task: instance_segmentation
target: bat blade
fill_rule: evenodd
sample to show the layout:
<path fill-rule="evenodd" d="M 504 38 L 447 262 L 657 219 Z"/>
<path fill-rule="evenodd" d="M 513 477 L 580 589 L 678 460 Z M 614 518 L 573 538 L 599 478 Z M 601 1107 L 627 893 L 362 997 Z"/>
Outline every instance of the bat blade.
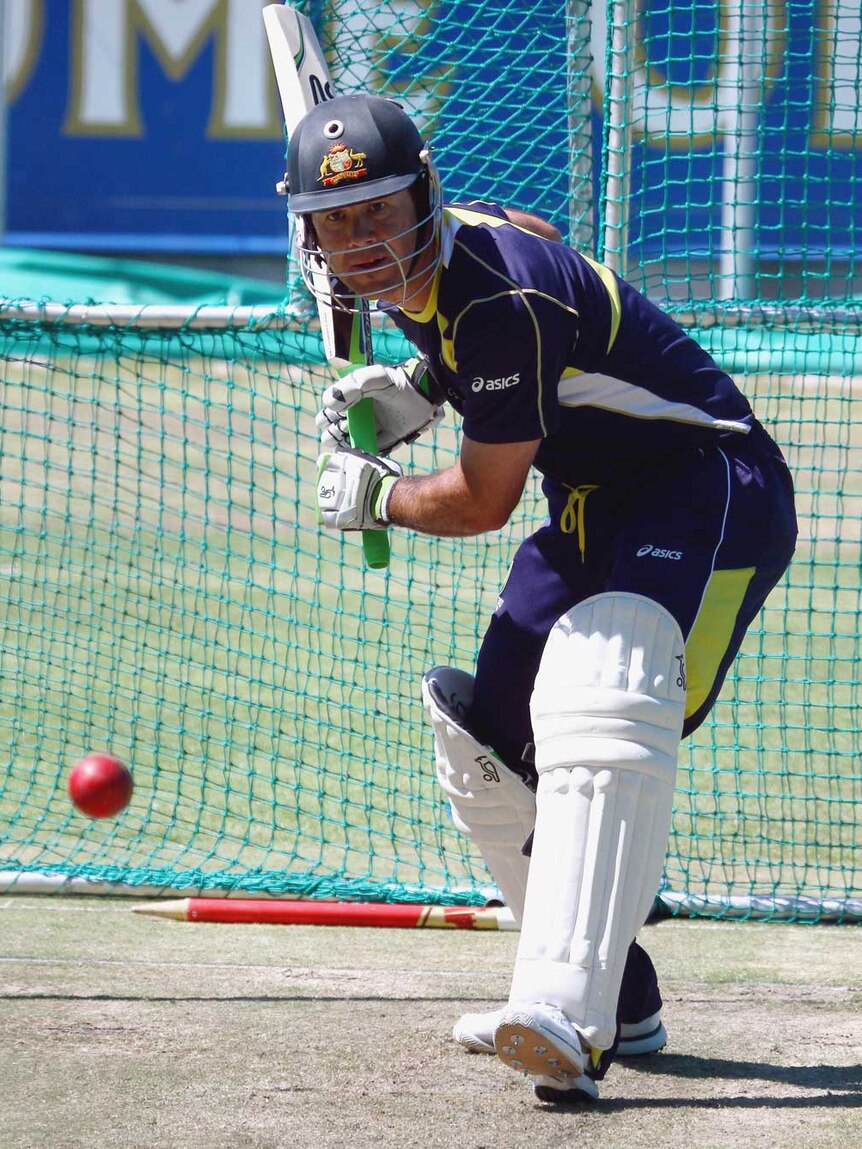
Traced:
<path fill-rule="evenodd" d="M 279 4 L 272 4 L 263 8 L 263 18 L 287 131 L 289 136 L 301 118 L 316 105 L 334 97 L 330 75 L 312 23 L 306 16 L 290 6 Z"/>
<path fill-rule="evenodd" d="M 263 8 L 263 19 L 281 102 L 284 121 L 289 136 L 303 117 L 317 105 L 334 97 L 331 78 L 312 23 L 306 16 L 289 5 L 271 4 Z M 371 362 L 373 357 L 369 310 L 366 301 L 354 300 L 354 313 L 336 310 L 326 298 L 329 290 L 328 276 L 323 268 L 313 272 L 324 352 L 328 361 L 341 375 L 354 366 Z M 353 446 L 373 454 L 377 453 L 376 425 L 370 400 L 363 400 L 348 411 L 348 427 Z M 389 566 L 390 551 L 387 530 L 363 530 L 363 548 L 367 565 L 373 569 L 383 569 Z"/>

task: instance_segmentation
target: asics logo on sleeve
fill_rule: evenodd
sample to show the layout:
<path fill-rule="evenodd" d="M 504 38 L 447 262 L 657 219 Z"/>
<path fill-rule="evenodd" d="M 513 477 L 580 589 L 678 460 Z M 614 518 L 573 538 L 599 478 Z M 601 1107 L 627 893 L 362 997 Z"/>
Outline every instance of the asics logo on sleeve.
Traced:
<path fill-rule="evenodd" d="M 520 377 L 519 373 L 515 373 L 514 375 L 489 379 L 478 376 L 473 378 L 472 385 L 473 392 L 488 391 L 501 391 L 516 386 L 520 381 Z"/>

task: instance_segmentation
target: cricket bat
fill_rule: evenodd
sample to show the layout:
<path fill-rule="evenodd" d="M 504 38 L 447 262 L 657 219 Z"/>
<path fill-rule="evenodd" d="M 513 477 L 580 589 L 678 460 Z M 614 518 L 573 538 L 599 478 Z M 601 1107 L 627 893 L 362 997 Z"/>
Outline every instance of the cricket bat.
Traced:
<path fill-rule="evenodd" d="M 288 5 L 272 4 L 263 8 L 263 18 L 287 132 L 289 137 L 300 119 L 316 105 L 334 97 L 330 75 L 312 23 L 307 17 Z M 324 297 L 318 295 L 317 304 L 324 350 L 328 362 L 341 376 L 356 366 L 372 362 L 373 355 L 369 304 L 364 300 L 356 299 L 353 313 L 336 308 L 324 299 L 328 284 L 323 283 Z M 366 399 L 348 409 L 348 428 L 353 446 L 373 454 L 377 453 L 376 425 L 371 401 Z M 390 554 L 388 532 L 383 530 L 365 530 L 363 534 L 363 547 L 366 564 L 374 570 L 388 567 Z"/>

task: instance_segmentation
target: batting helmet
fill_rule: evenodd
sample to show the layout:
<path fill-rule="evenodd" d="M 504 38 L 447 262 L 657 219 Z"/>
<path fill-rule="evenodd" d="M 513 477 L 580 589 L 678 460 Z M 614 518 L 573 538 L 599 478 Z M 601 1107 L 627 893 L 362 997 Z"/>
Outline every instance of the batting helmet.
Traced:
<path fill-rule="evenodd" d="M 409 187 L 427 172 L 427 150 L 417 129 L 407 114 L 395 103 L 382 97 L 366 95 L 344 95 L 322 103 L 306 114 L 296 127 L 289 141 L 287 168 L 289 210 L 296 215 L 338 208 L 393 194 Z"/>

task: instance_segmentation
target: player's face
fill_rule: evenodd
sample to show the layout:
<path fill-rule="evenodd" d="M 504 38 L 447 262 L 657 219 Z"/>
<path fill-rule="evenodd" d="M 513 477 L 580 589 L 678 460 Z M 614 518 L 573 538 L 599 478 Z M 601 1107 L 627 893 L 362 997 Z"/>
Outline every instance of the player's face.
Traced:
<path fill-rule="evenodd" d="M 411 282 L 416 281 L 426 268 L 431 245 L 420 252 L 416 259 L 418 221 L 414 200 L 408 189 L 389 196 L 313 214 L 312 221 L 320 248 L 332 273 L 354 294 L 397 304 L 409 302 L 411 307 L 417 307 Z"/>

